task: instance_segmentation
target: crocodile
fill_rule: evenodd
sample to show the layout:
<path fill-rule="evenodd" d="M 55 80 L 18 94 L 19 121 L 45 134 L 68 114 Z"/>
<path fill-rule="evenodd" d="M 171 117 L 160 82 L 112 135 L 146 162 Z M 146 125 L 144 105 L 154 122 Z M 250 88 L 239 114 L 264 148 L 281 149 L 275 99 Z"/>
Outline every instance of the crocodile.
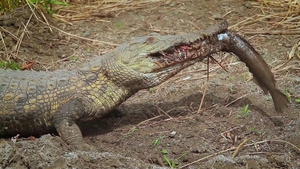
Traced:
<path fill-rule="evenodd" d="M 224 22 L 197 32 L 178 35 L 152 35 L 136 38 L 129 42 L 119 46 L 112 51 L 104 55 L 97 57 L 74 70 L 38 71 L 34 71 L 0 70 L 0 137 L 19 135 L 23 136 L 44 134 L 56 130 L 61 138 L 69 145 L 79 145 L 84 143 L 82 134 L 77 124 L 78 122 L 87 121 L 99 118 L 108 113 L 138 91 L 142 89 L 150 88 L 160 84 L 168 79 L 186 67 L 198 62 L 211 55 L 221 51 L 231 52 L 238 56 L 246 65 L 252 73 L 265 93 L 270 92 L 273 99 L 276 110 L 280 113 L 287 105 L 287 99 L 285 95 L 281 93 L 277 87 L 272 73 L 269 67 L 262 57 L 243 37 L 232 31 L 228 30 L 228 23 Z"/>

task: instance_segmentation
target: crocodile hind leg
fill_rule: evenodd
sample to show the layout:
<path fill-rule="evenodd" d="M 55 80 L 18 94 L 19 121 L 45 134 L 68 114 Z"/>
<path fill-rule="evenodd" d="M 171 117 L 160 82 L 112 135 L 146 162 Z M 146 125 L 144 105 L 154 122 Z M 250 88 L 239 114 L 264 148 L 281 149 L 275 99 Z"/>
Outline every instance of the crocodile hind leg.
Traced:
<path fill-rule="evenodd" d="M 91 148 L 89 145 L 84 142 L 82 134 L 78 126 L 75 121 L 81 117 L 84 113 L 85 111 L 83 103 L 78 99 L 73 99 L 61 105 L 56 112 L 54 116 L 54 125 L 56 129 L 63 141 L 64 141 L 68 144 L 73 148 L 78 149 L 82 149 L 86 150 Z"/>

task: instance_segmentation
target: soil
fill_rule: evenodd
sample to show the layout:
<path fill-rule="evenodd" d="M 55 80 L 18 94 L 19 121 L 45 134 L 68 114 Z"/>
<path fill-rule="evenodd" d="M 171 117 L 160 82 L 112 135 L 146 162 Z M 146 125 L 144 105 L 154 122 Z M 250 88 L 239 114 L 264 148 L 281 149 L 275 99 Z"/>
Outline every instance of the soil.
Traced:
<path fill-rule="evenodd" d="M 45 135 L 25 138 L 21 136 L 13 138 L 1 138 L 0 145 L 0 168 L 144 168 L 157 168 L 180 167 L 193 169 L 198 168 L 300 168 L 300 119 L 299 115 L 300 105 L 295 100 L 300 98 L 300 83 L 299 60 L 295 57 L 289 62 L 279 68 L 282 63 L 286 62 L 287 54 L 297 41 L 298 35 L 270 35 L 257 34 L 245 36 L 258 52 L 262 54 L 264 58 L 271 67 L 280 89 L 289 93 L 291 101 L 288 107 L 283 114 L 276 113 L 270 95 L 264 95 L 261 89 L 253 83 L 248 68 L 233 55 L 225 52 L 212 56 L 221 62 L 228 72 L 224 71 L 217 63 L 210 63 L 209 82 L 207 82 L 206 61 L 190 66 L 166 82 L 152 89 L 140 91 L 103 118 L 80 125 L 86 142 L 94 147 L 91 151 L 83 151 L 73 150 L 60 139 L 56 133 L 50 133 Z M 78 65 L 113 49 L 116 44 L 121 44 L 135 37 L 147 35 L 154 32 L 161 34 L 178 34 L 195 31 L 216 23 L 219 19 L 226 19 L 232 26 L 261 11 L 253 5 L 258 2 L 241 0 L 207 0 L 203 1 L 191 0 L 153 3 L 134 10 L 120 10 L 105 16 L 87 16 L 87 18 L 75 21 L 64 22 L 59 19 L 46 16 L 49 24 L 69 33 L 82 37 L 107 42 L 106 44 L 67 35 L 55 29 L 50 30 L 48 26 L 38 21 L 27 7 L 16 9 L 13 13 L 1 16 L 0 26 L 7 31 L 1 30 L 7 52 L 12 60 L 24 65 L 35 60 L 35 64 L 30 69 L 49 71 L 57 69 L 73 69 Z M 231 28 L 242 34 L 248 30 L 269 30 L 265 22 L 254 22 L 250 25 Z M 206 84 L 208 85 L 201 111 L 197 113 Z M 2 42 L 0 47 L 1 61 L 5 60 L 5 49 Z M 17 37 L 23 36 L 21 46 L 16 48 L 17 40 L 11 34 Z M 59 14 L 67 16 L 68 13 L 61 10 Z M 36 15 L 42 20 L 40 13 L 36 10 Z M 31 18 L 26 28 L 24 28 L 29 18 Z M 247 104 L 249 109 L 244 110 Z"/>

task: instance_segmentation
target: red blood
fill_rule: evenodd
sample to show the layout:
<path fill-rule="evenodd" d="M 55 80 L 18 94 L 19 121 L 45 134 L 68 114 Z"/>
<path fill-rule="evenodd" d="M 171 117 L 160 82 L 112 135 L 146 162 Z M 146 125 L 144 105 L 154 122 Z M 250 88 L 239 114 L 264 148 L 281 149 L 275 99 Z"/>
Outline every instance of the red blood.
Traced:
<path fill-rule="evenodd" d="M 188 46 L 182 46 L 179 48 L 186 50 L 188 50 Z"/>

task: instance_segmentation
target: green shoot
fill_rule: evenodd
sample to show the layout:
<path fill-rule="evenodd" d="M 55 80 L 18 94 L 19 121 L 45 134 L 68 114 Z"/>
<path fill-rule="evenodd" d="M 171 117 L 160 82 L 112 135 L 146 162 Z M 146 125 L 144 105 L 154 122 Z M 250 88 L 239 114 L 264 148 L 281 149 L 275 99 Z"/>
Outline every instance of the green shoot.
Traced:
<path fill-rule="evenodd" d="M 168 154 L 168 151 L 166 150 L 162 150 L 161 153 L 166 154 Z"/>
<path fill-rule="evenodd" d="M 131 137 L 133 135 L 130 135 L 139 129 L 136 128 L 131 129 L 127 134 L 126 137 Z"/>
<path fill-rule="evenodd" d="M 244 109 L 237 112 L 240 113 L 240 114 L 235 117 L 237 118 L 246 118 L 249 114 L 251 112 L 248 108 L 249 104 L 248 104 L 243 108 Z"/>
<path fill-rule="evenodd" d="M 122 29 L 124 28 L 125 24 L 124 23 L 119 21 L 118 24 L 119 28 Z"/>
<path fill-rule="evenodd" d="M 86 52 L 91 52 L 91 47 L 89 45 L 86 50 L 88 51 Z"/>
<path fill-rule="evenodd" d="M 257 129 L 252 128 L 248 128 L 249 131 L 256 134 L 261 135 L 262 133 L 262 131 Z"/>
<path fill-rule="evenodd" d="M 291 101 L 291 95 L 289 90 L 287 88 L 285 91 L 285 95 L 286 95 L 289 101 Z"/>
<path fill-rule="evenodd" d="M 243 81 L 246 82 L 246 74 L 244 74 L 243 77 Z"/>
<path fill-rule="evenodd" d="M 170 160 L 166 155 L 164 155 L 164 159 L 166 160 L 168 164 L 171 168 L 175 168 L 179 166 L 181 164 L 179 163 L 178 165 L 178 162 L 181 158 L 187 154 L 188 153 L 183 153 L 181 156 L 174 160 Z"/>
<path fill-rule="evenodd" d="M 170 167 L 173 168 L 175 167 L 174 160 L 171 162 L 165 154 L 164 157 Z"/>
<path fill-rule="evenodd" d="M 69 6 L 68 4 L 64 2 L 60 2 L 59 0 L 30 0 L 29 3 L 30 1 L 32 5 L 32 3 L 38 4 L 42 6 L 47 10 L 49 14 L 53 14 L 58 10 L 53 10 L 53 6 L 56 5 Z"/>
<path fill-rule="evenodd" d="M 160 140 L 161 140 L 166 137 L 168 136 L 162 136 L 158 138 L 154 141 L 154 146 L 157 146 L 159 144 Z"/>
<path fill-rule="evenodd" d="M 78 60 L 78 56 L 74 56 L 69 59 L 73 61 L 74 61 Z"/>

